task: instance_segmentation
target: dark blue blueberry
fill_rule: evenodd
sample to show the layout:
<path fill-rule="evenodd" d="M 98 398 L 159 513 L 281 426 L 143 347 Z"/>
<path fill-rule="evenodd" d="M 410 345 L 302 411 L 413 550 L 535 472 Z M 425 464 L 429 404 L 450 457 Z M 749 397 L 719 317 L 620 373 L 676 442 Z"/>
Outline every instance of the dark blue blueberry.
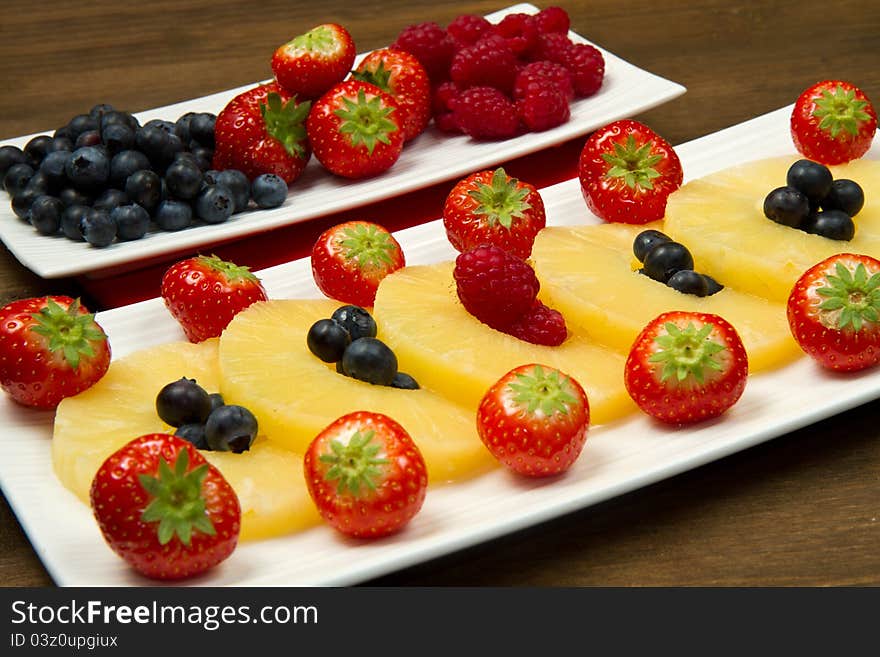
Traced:
<path fill-rule="evenodd" d="M 658 244 L 671 241 L 671 238 L 659 231 L 655 230 L 644 230 L 637 235 L 633 242 L 633 252 L 635 256 L 640 262 L 644 262 L 645 257 L 650 250 Z"/>
<path fill-rule="evenodd" d="M 72 145 L 75 140 L 75 138 L 68 125 L 63 125 L 65 126 L 60 127 L 53 132 L 53 137 L 56 141 L 60 139 L 65 139 L 70 141 L 71 147 L 68 148 L 68 150 L 73 150 Z"/>
<path fill-rule="evenodd" d="M 174 122 L 162 119 L 151 119 L 144 124 L 143 127 L 148 128 L 159 128 L 167 134 L 176 134 L 176 126 Z"/>
<path fill-rule="evenodd" d="M 224 187 L 216 185 L 204 189 L 198 196 L 195 203 L 195 213 L 199 218 L 208 223 L 215 224 L 227 221 L 233 212 L 234 202 L 231 193 Z"/>
<path fill-rule="evenodd" d="M 141 170 L 149 170 L 151 165 L 148 157 L 139 151 L 133 150 L 128 150 L 120 152 L 113 156 L 110 166 L 110 183 L 117 188 L 124 188 L 127 178 L 134 173 Z"/>
<path fill-rule="evenodd" d="M 215 144 L 215 136 L 214 138 L 216 115 L 204 112 L 194 115 L 189 122 L 189 133 L 192 140 L 205 147 L 213 148 Z"/>
<path fill-rule="evenodd" d="M 108 212 L 101 210 L 90 209 L 83 217 L 80 225 L 84 239 L 93 246 L 98 247 L 105 247 L 110 245 L 114 240 L 116 236 L 116 225 Z"/>
<path fill-rule="evenodd" d="M 89 111 L 89 115 L 99 121 L 104 114 L 115 110 L 112 105 L 105 103 L 100 103 L 93 106 Z"/>
<path fill-rule="evenodd" d="M 208 392 L 198 384 L 196 380 L 183 377 L 166 385 L 158 393 L 156 400 L 156 410 L 159 417 L 168 424 L 175 427 L 193 423 L 205 423 L 211 411 L 211 404 Z"/>
<path fill-rule="evenodd" d="M 75 149 L 91 146 L 97 146 L 103 143 L 100 134 L 98 130 L 92 130 L 81 133 L 74 142 Z"/>
<path fill-rule="evenodd" d="M 18 192 L 24 189 L 27 184 L 34 175 L 35 171 L 31 165 L 23 162 L 19 162 L 10 166 L 4 178 L 4 188 L 10 196 L 14 196 Z"/>
<path fill-rule="evenodd" d="M 796 189 L 806 196 L 811 204 L 819 205 L 830 190 L 833 179 L 831 172 L 825 165 L 805 159 L 801 159 L 794 163 L 787 172 L 786 180 L 787 185 Z"/>
<path fill-rule="evenodd" d="M 35 187 L 25 186 L 25 188 L 16 193 L 12 198 L 11 205 L 14 214 L 25 222 L 30 222 L 28 214 L 33 203 L 38 197 L 42 196 L 46 193 Z"/>
<path fill-rule="evenodd" d="M 847 179 L 837 179 L 832 182 L 830 191 L 822 201 L 821 206 L 823 210 L 840 210 L 852 217 L 856 216 L 863 206 L 865 201 L 864 192 L 860 185 L 854 181 Z"/>
<path fill-rule="evenodd" d="M 136 117 L 127 112 L 113 110 L 102 114 L 100 118 L 99 128 L 102 133 L 111 125 L 125 125 L 135 132 L 140 128 L 140 124 Z"/>
<path fill-rule="evenodd" d="M 247 209 L 250 199 L 250 181 L 244 173 L 238 170 L 232 169 L 228 169 L 219 172 L 216 177 L 216 183 L 225 187 L 232 193 L 234 204 L 234 213 L 240 212 Z"/>
<path fill-rule="evenodd" d="M 855 236 L 855 225 L 852 218 L 845 211 L 833 209 L 817 212 L 810 215 L 800 227 L 806 232 L 839 241 L 849 241 Z"/>
<path fill-rule="evenodd" d="M 712 277 L 706 274 L 703 274 L 704 279 L 706 280 L 707 286 L 707 296 L 713 295 L 721 291 L 725 287 Z"/>
<path fill-rule="evenodd" d="M 191 151 L 198 165 L 202 171 L 207 171 L 211 169 L 213 160 L 214 150 L 210 148 L 201 146 L 195 146 Z"/>
<path fill-rule="evenodd" d="M 38 191 L 45 194 L 50 194 L 54 191 L 57 191 L 57 186 L 52 185 L 49 177 L 44 172 L 37 170 L 27 183 L 24 189 L 30 189 Z"/>
<path fill-rule="evenodd" d="M 74 141 L 64 136 L 54 136 L 47 153 L 51 153 L 57 151 L 67 151 L 72 152 L 74 149 Z"/>
<path fill-rule="evenodd" d="M 122 241 L 128 241 L 140 239 L 145 236 L 149 227 L 150 217 L 149 213 L 142 207 L 135 203 L 125 205 L 121 205 L 113 209 L 111 213 L 111 219 L 116 223 L 117 229 L 117 238 Z"/>
<path fill-rule="evenodd" d="M 412 390 L 419 389 L 420 387 L 416 380 L 411 375 L 401 372 L 397 372 L 391 382 L 391 387 L 401 389 Z"/>
<path fill-rule="evenodd" d="M 65 172 L 70 183 L 78 189 L 85 191 L 92 191 L 105 186 L 109 178 L 110 161 L 102 149 L 90 146 L 76 149 L 72 154 L 66 164 Z"/>
<path fill-rule="evenodd" d="M 688 249 L 678 242 L 671 241 L 657 245 L 649 251 L 645 257 L 643 270 L 646 275 L 659 282 L 666 283 L 672 275 L 681 270 L 693 269 L 694 261 Z"/>
<path fill-rule="evenodd" d="M 43 159 L 49 151 L 53 140 L 52 136 L 46 135 L 38 135 L 29 140 L 26 144 L 23 150 L 29 161 L 35 168 L 39 166 Z"/>
<path fill-rule="evenodd" d="M 183 144 L 173 131 L 173 126 L 170 132 L 157 124 L 150 122 L 138 130 L 136 134 L 136 145 L 139 150 L 146 154 L 153 166 L 163 169 L 174 160 L 175 154 L 183 150 Z"/>
<path fill-rule="evenodd" d="M 116 208 L 129 202 L 127 194 L 121 190 L 113 188 L 108 188 L 96 198 L 92 205 L 96 209 L 106 210 L 109 214 Z"/>
<path fill-rule="evenodd" d="M 251 188 L 251 196 L 258 207 L 262 209 L 274 208 L 282 205 L 287 197 L 288 191 L 287 183 L 281 178 L 274 174 L 262 174 L 254 179 Z"/>
<path fill-rule="evenodd" d="M 204 170 L 203 179 L 203 189 L 217 184 L 220 171 L 212 169 Z"/>
<path fill-rule="evenodd" d="M 167 199 L 160 202 L 154 214 L 154 221 L 161 230 L 168 231 L 175 231 L 187 228 L 192 224 L 193 216 L 192 208 L 190 204 L 185 202 L 171 199 Z"/>
<path fill-rule="evenodd" d="M 183 425 L 175 429 L 174 435 L 184 439 L 189 442 L 198 449 L 205 450 L 209 449 L 206 438 L 205 431 L 205 425 L 202 423 L 192 423 Z"/>
<path fill-rule="evenodd" d="M 350 377 L 370 383 L 380 385 L 390 385 L 397 371 L 397 358 L 391 349 L 384 343 L 376 338 L 364 337 L 351 342 L 345 350 L 342 360 L 343 371 Z"/>
<path fill-rule="evenodd" d="M 187 161 L 186 158 L 178 158 L 167 168 L 164 178 L 168 190 L 173 197 L 180 199 L 189 200 L 194 198 L 198 195 L 202 181 L 202 173 L 199 167 L 193 162 Z"/>
<path fill-rule="evenodd" d="M 353 341 L 363 337 L 375 337 L 377 334 L 377 325 L 373 317 L 364 308 L 354 305 L 345 305 L 336 309 L 331 316 L 332 319 L 343 327 L 348 333 Z"/>
<path fill-rule="evenodd" d="M 679 270 L 670 277 L 667 283 L 668 286 L 682 293 L 694 295 L 700 297 L 707 296 L 708 292 L 708 282 L 704 276 L 692 270 Z"/>
<path fill-rule="evenodd" d="M 766 217 L 779 224 L 796 228 L 806 219 L 810 211 L 810 203 L 806 195 L 794 187 L 784 186 L 773 190 L 764 198 L 763 211 Z"/>
<path fill-rule="evenodd" d="M 80 114 L 72 118 L 67 125 L 69 137 L 75 141 L 83 132 L 94 131 L 98 129 L 98 123 L 96 119 L 86 114 Z"/>
<path fill-rule="evenodd" d="M 61 218 L 64 208 L 63 204 L 58 198 L 46 195 L 42 195 L 35 199 L 31 206 L 29 214 L 31 223 L 38 232 L 43 235 L 53 235 L 59 232 L 61 222 Z"/>
<path fill-rule="evenodd" d="M 236 453 L 241 453 L 248 450 L 256 437 L 258 430 L 258 424 L 256 418 L 248 409 L 238 405 L 223 405 L 211 412 L 205 424 L 206 439 L 209 449 L 216 451 L 230 451 Z"/>
<path fill-rule="evenodd" d="M 3 185 L 7 173 L 12 166 L 16 164 L 26 164 L 29 160 L 20 147 L 9 145 L 0 146 L 0 186 Z"/>
<path fill-rule="evenodd" d="M 59 192 L 58 196 L 67 208 L 74 205 L 90 206 L 92 204 L 93 200 L 92 196 L 72 187 L 66 187 Z"/>
<path fill-rule="evenodd" d="M 135 132 L 128 125 L 119 123 L 114 123 L 105 127 L 101 134 L 102 138 L 102 142 L 107 148 L 109 152 L 113 155 L 123 151 L 132 149 L 135 145 Z"/>
<path fill-rule="evenodd" d="M 175 123 L 175 133 L 181 140 L 185 144 L 191 142 L 190 124 L 192 119 L 196 114 L 196 112 L 187 112 L 179 117 Z"/>
<path fill-rule="evenodd" d="M 84 205 L 70 205 L 64 209 L 61 218 L 61 230 L 65 237 L 74 241 L 84 241 L 82 229 L 82 222 L 84 217 L 91 209 Z"/>
<path fill-rule="evenodd" d="M 225 403 L 224 399 L 220 393 L 212 393 L 208 395 L 211 402 L 211 410 L 212 412 L 217 408 L 224 405 Z"/>
<path fill-rule="evenodd" d="M 135 172 L 128 177 L 125 184 L 125 191 L 131 201 L 138 204 L 151 214 L 155 211 L 161 201 L 162 191 L 161 180 L 157 173 L 151 170 L 141 170 Z"/>
<path fill-rule="evenodd" d="M 331 319 L 320 319 L 311 326 L 307 335 L 307 345 L 310 351 L 322 361 L 330 363 L 339 362 L 351 340 L 349 333 L 339 324 Z"/>
<path fill-rule="evenodd" d="M 49 179 L 52 185 L 62 185 L 67 182 L 66 171 L 67 162 L 73 154 L 69 151 L 61 150 L 57 150 L 48 153 L 41 163 L 40 169 Z"/>

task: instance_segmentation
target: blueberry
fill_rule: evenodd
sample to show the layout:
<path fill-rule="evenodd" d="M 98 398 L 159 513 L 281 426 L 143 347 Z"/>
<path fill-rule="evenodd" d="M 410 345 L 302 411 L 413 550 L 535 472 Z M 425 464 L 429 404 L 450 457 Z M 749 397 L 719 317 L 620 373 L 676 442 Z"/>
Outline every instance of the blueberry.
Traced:
<path fill-rule="evenodd" d="M 195 114 L 191 119 L 189 123 L 189 131 L 191 139 L 203 146 L 213 148 L 215 143 L 215 136 L 214 138 L 216 115 L 209 113 L 204 112 Z"/>
<path fill-rule="evenodd" d="M 224 399 L 220 393 L 210 393 L 209 397 L 211 404 L 211 411 L 212 411 L 221 406 L 225 405 Z"/>
<path fill-rule="evenodd" d="M 48 152 L 53 141 L 52 137 L 48 135 L 38 135 L 29 140 L 23 149 L 25 154 L 33 166 L 37 168 Z"/>
<path fill-rule="evenodd" d="M 35 187 L 25 186 L 26 187 L 12 196 L 11 207 L 14 214 L 26 222 L 30 222 L 29 215 L 30 209 L 33 203 L 38 197 L 43 196 L 45 192 Z"/>
<path fill-rule="evenodd" d="M 208 169 L 204 171 L 203 180 L 203 189 L 218 184 L 218 177 L 221 172 L 217 170 L 213 169 Z"/>
<path fill-rule="evenodd" d="M 331 319 L 320 319 L 311 326 L 307 335 L 307 345 L 310 351 L 322 361 L 330 363 L 340 362 L 346 349 L 351 341 L 351 337 L 344 327 Z"/>
<path fill-rule="evenodd" d="M 180 138 L 183 143 L 189 143 L 191 139 L 190 124 L 193 118 L 196 114 L 196 112 L 187 112 L 179 117 L 175 123 L 175 134 Z"/>
<path fill-rule="evenodd" d="M 11 197 L 23 189 L 34 175 L 35 171 L 31 165 L 23 162 L 19 162 L 10 166 L 4 178 L 4 187 Z"/>
<path fill-rule="evenodd" d="M 104 114 L 115 110 L 112 105 L 105 103 L 100 103 L 93 106 L 89 111 L 89 115 L 99 121 Z"/>
<path fill-rule="evenodd" d="M 65 126 L 60 127 L 53 132 L 53 137 L 56 141 L 63 138 L 70 141 L 71 145 L 72 145 L 75 139 L 68 125 L 63 125 Z M 72 148 L 67 149 L 72 151 Z"/>
<path fill-rule="evenodd" d="M 694 264 L 692 256 L 685 246 L 677 242 L 672 241 L 656 245 L 646 256 L 643 269 L 645 274 L 651 278 L 665 284 L 674 273 L 681 270 L 693 269 Z"/>
<path fill-rule="evenodd" d="M 114 240 L 116 236 L 116 225 L 113 221 L 109 213 L 103 210 L 96 210 L 90 208 L 83 217 L 81 223 L 81 227 L 83 238 L 91 245 L 97 247 L 105 247 L 111 244 Z"/>
<path fill-rule="evenodd" d="M 136 132 L 136 145 L 139 150 L 146 154 L 152 164 L 158 168 L 162 169 L 172 162 L 176 153 L 183 150 L 183 144 L 176 134 L 165 129 L 158 124 L 148 122 Z"/>
<path fill-rule="evenodd" d="M 135 132 L 132 128 L 125 124 L 119 123 L 113 123 L 106 126 L 101 132 L 102 143 L 107 147 L 112 156 L 123 151 L 132 149 L 135 145 Z"/>
<path fill-rule="evenodd" d="M 151 214 L 155 211 L 161 200 L 161 179 L 153 170 L 139 170 L 130 175 L 125 182 L 125 191 L 131 201 L 138 204 Z"/>
<path fill-rule="evenodd" d="M 82 222 L 84 217 L 91 209 L 84 205 L 69 205 L 64 210 L 61 216 L 61 230 L 65 237 L 74 241 L 84 241 L 82 229 Z"/>
<path fill-rule="evenodd" d="M 31 223 L 41 235 L 54 235 L 60 230 L 61 218 L 64 208 L 63 204 L 57 197 L 43 195 L 36 198 L 31 206 L 29 214 Z"/>
<path fill-rule="evenodd" d="M 830 190 L 833 178 L 829 169 L 824 165 L 802 158 L 789 167 L 786 178 L 787 185 L 798 190 L 806 196 L 811 203 L 818 205 Z"/>
<path fill-rule="evenodd" d="M 346 305 L 337 308 L 331 316 L 332 319 L 339 324 L 350 334 L 352 342 L 353 341 L 363 337 L 375 337 L 377 334 L 377 326 L 375 321 L 368 311 L 361 307 L 354 305 Z"/>
<path fill-rule="evenodd" d="M 98 130 L 90 130 L 80 134 L 75 140 L 74 145 L 75 149 L 91 146 L 97 146 L 103 143 L 100 134 Z"/>
<path fill-rule="evenodd" d="M 169 191 L 173 196 L 179 199 L 189 200 L 194 198 L 198 195 L 202 181 L 202 173 L 198 166 L 193 162 L 189 162 L 185 159 L 177 159 L 167 168 L 164 178 Z"/>
<path fill-rule="evenodd" d="M 256 177 L 253 182 L 251 188 L 251 196 L 259 208 L 265 209 L 281 206 L 287 197 L 288 191 L 287 183 L 281 178 L 274 174 L 263 174 Z"/>
<path fill-rule="evenodd" d="M 166 385 L 160 390 L 156 398 L 156 410 L 159 417 L 168 424 L 175 427 L 193 423 L 204 423 L 211 412 L 211 404 L 208 392 L 193 379 L 183 377 Z"/>
<path fill-rule="evenodd" d="M 160 202 L 154 214 L 154 218 L 155 222 L 160 229 L 166 231 L 175 231 L 187 228 L 192 224 L 193 213 L 192 208 L 188 203 L 171 199 L 167 199 Z"/>
<path fill-rule="evenodd" d="M 721 291 L 725 287 L 712 277 L 706 274 L 702 274 L 703 278 L 706 280 L 707 286 L 707 296 L 713 295 Z"/>
<path fill-rule="evenodd" d="M 635 256 L 640 262 L 644 262 L 645 257 L 650 250 L 655 246 L 659 244 L 671 241 L 671 238 L 659 231 L 655 230 L 646 230 L 639 233 L 634 240 L 633 245 L 633 252 Z"/>
<path fill-rule="evenodd" d="M 145 123 L 143 127 L 148 128 L 158 128 L 167 134 L 172 134 L 176 135 L 176 123 L 162 119 L 151 119 Z"/>
<path fill-rule="evenodd" d="M 708 283 L 704 276 L 692 270 L 679 270 L 670 277 L 667 283 L 668 286 L 678 291 L 687 294 L 691 294 L 700 297 L 707 296 L 708 292 Z"/>
<path fill-rule="evenodd" d="M 66 187 L 59 192 L 58 196 L 67 208 L 74 205 L 89 206 L 93 203 L 92 196 L 72 187 Z"/>
<path fill-rule="evenodd" d="M 63 150 L 58 150 L 48 153 L 41 163 L 39 170 L 45 174 L 53 185 L 62 185 L 67 181 L 66 172 L 67 163 L 73 154 L 69 151 Z"/>
<path fill-rule="evenodd" d="M 831 239 L 842 241 L 850 241 L 855 235 L 855 225 L 850 215 L 841 210 L 826 210 L 811 214 L 801 227 L 804 231 Z"/>
<path fill-rule="evenodd" d="M 864 205 L 865 198 L 863 190 L 859 184 L 854 181 L 847 179 L 838 179 L 833 181 L 829 192 L 821 203 L 822 210 L 840 210 L 852 217 L 856 216 Z"/>
<path fill-rule="evenodd" d="M 68 179 L 75 188 L 85 191 L 89 191 L 97 189 L 105 185 L 109 178 L 110 163 L 105 153 L 100 149 L 90 146 L 76 149 L 66 164 L 65 172 Z"/>
<path fill-rule="evenodd" d="M 87 114 L 80 114 L 72 118 L 67 125 L 69 133 L 69 137 L 75 141 L 82 133 L 90 131 L 96 131 L 99 127 L 96 118 L 92 117 Z"/>
<path fill-rule="evenodd" d="M 401 389 L 412 390 L 419 389 L 420 387 L 416 380 L 411 375 L 401 372 L 397 372 L 393 378 L 390 385 L 395 388 Z"/>
<path fill-rule="evenodd" d="M 25 189 L 35 190 L 45 194 L 50 194 L 57 190 L 58 185 L 52 185 L 50 179 L 46 173 L 39 170 L 37 170 L 31 178 L 26 182 Z"/>
<path fill-rule="evenodd" d="M 796 228 L 806 219 L 810 211 L 810 204 L 806 195 L 793 187 L 783 186 L 773 190 L 764 198 L 763 211 L 766 217 L 779 224 Z"/>
<path fill-rule="evenodd" d="M 217 451 L 230 451 L 234 453 L 241 453 L 248 450 L 256 437 L 258 430 L 258 424 L 254 415 L 247 409 L 238 405 L 223 405 L 211 412 L 207 419 L 205 426 L 206 439 L 209 449 Z"/>
<path fill-rule="evenodd" d="M 228 169 L 219 172 L 216 176 L 216 183 L 225 187 L 231 192 L 234 203 L 234 212 L 237 213 L 247 209 L 250 199 L 250 181 L 244 173 L 238 170 L 232 169 Z"/>
<path fill-rule="evenodd" d="M 197 146 L 191 150 L 197 164 L 203 172 L 211 169 L 213 160 L 214 150 L 210 148 L 201 146 Z"/>
<path fill-rule="evenodd" d="M 127 194 L 121 190 L 113 188 L 108 188 L 97 197 L 91 206 L 96 209 L 104 210 L 110 213 L 116 208 L 129 202 Z"/>
<path fill-rule="evenodd" d="M 139 120 L 130 113 L 116 110 L 103 113 L 100 118 L 99 125 L 99 129 L 102 133 L 107 130 L 110 125 L 122 125 L 126 126 L 136 133 L 140 126 Z"/>
<path fill-rule="evenodd" d="M 208 223 L 215 224 L 224 222 L 229 219 L 233 212 L 234 204 L 231 192 L 224 187 L 216 185 L 204 189 L 198 196 L 195 203 L 195 213 L 199 218 Z"/>
<path fill-rule="evenodd" d="M 75 141 L 65 136 L 56 136 L 53 139 L 52 143 L 49 149 L 49 153 L 57 151 L 67 151 L 72 152 L 75 147 Z"/>
<path fill-rule="evenodd" d="M 149 213 L 141 206 L 135 203 L 125 205 L 121 205 L 113 209 L 110 216 L 117 226 L 117 238 L 122 241 L 127 241 L 140 239 L 144 237 L 149 227 L 150 217 Z"/>
<path fill-rule="evenodd" d="M 209 450 L 205 434 L 205 425 L 202 423 L 189 423 L 176 428 L 173 434 L 189 442 L 199 450 Z"/>
<path fill-rule="evenodd" d="M 118 188 L 124 188 L 127 178 L 134 173 L 141 170 L 148 170 L 152 167 L 148 157 L 140 151 L 132 150 L 126 150 L 120 152 L 113 156 L 110 166 L 110 181 L 112 185 Z"/>
<path fill-rule="evenodd" d="M 344 370 L 347 375 L 359 380 L 378 385 L 390 385 L 397 371 L 397 358 L 391 349 L 384 343 L 376 338 L 370 337 L 364 337 L 351 342 L 343 354 L 342 365 Z"/>
<path fill-rule="evenodd" d="M 14 164 L 27 164 L 28 158 L 20 148 L 10 145 L 0 146 L 0 186 L 3 185 L 7 173 Z"/>

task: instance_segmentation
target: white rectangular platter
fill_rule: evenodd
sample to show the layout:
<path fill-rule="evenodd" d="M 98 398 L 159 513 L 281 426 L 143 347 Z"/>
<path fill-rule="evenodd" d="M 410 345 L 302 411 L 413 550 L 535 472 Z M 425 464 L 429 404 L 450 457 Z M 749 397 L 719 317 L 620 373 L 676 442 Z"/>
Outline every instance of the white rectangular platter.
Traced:
<path fill-rule="evenodd" d="M 131 268 L 139 262 L 174 253 L 192 252 L 206 246 L 364 205 L 419 189 L 558 144 L 587 133 L 616 119 L 634 115 L 668 101 L 684 93 L 684 87 L 639 68 L 600 48 L 605 59 L 606 73 L 602 88 L 594 96 L 573 102 L 570 121 L 553 129 L 496 142 L 477 142 L 465 136 L 444 134 L 432 126 L 404 148 L 401 157 L 389 171 L 369 179 L 350 181 L 330 175 L 313 157 L 300 179 L 291 185 L 287 201 L 280 208 L 239 213 L 223 224 L 197 226 L 178 232 L 152 232 L 140 240 L 116 243 L 102 249 L 61 237 L 43 237 L 13 214 L 6 193 L 0 191 L 0 239 L 22 264 L 45 279 L 94 273 L 101 270 Z M 155 118 L 174 121 L 188 111 L 218 113 L 231 98 L 254 85 L 239 88 L 136 114 L 142 123 Z M 506 15 L 517 12 L 536 13 L 537 8 L 529 4 L 518 4 L 487 16 L 494 23 Z M 23 146 L 33 134 L 2 142 Z M 590 43 L 573 32 L 569 35 L 574 41 Z"/>
<path fill-rule="evenodd" d="M 826 375 L 805 356 L 784 369 L 752 377 L 740 402 L 721 419 L 680 430 L 664 429 L 638 415 L 613 424 L 593 427 L 582 455 L 569 472 L 553 481 L 526 481 L 500 469 L 466 482 L 430 489 L 423 509 L 400 535 L 370 543 L 350 543 L 325 525 L 279 539 L 241 544 L 231 558 L 207 575 L 190 582 L 195 585 L 271 586 L 350 585 L 497 537 L 608 499 L 699 466 L 880 397 L 880 369 L 844 377 Z M 4 459 L 0 459 L 0 485 L 46 568 L 58 585 L 148 585 L 153 583 L 133 574 L 105 545 L 89 509 L 56 481 L 50 459 L 52 415 L 22 409 L 5 398 L 0 399 L 0 423 L 5 429 Z M 787 127 L 790 108 L 786 108 L 677 147 L 688 180 L 737 163 L 770 156 L 794 154 Z M 159 298 L 99 314 L 98 320 L 108 332 L 116 358 L 146 346 L 184 338 Z M 439 220 L 397 233 L 410 264 L 427 263 L 455 257 Z M 272 298 L 320 296 L 312 280 L 308 260 L 300 260 L 258 272 Z M 550 225 L 598 223 L 586 209 L 575 179 L 542 190 Z M 880 146 L 875 145 L 867 157 L 880 160 Z"/>

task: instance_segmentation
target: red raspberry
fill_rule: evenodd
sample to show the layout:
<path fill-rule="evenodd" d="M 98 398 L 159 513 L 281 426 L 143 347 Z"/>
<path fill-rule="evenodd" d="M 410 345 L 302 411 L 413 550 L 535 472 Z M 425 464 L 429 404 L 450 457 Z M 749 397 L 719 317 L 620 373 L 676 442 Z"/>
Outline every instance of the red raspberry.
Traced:
<path fill-rule="evenodd" d="M 562 124 L 568 121 L 570 117 L 570 111 L 569 100 L 557 86 L 549 80 L 535 82 L 529 85 L 523 98 L 517 101 L 517 109 L 520 119 L 528 130 L 535 132 L 546 130 Z"/>
<path fill-rule="evenodd" d="M 543 34 L 552 33 L 556 33 L 567 34 L 570 28 L 570 18 L 567 12 L 559 6 L 551 6 L 540 11 L 535 17 L 539 33 Z"/>
<path fill-rule="evenodd" d="M 455 120 L 453 111 L 455 102 L 460 94 L 460 92 L 453 82 L 447 81 L 439 85 L 433 90 L 432 103 L 432 112 L 435 124 L 441 131 L 456 133 L 460 133 L 461 131 Z"/>
<path fill-rule="evenodd" d="M 519 130 L 519 120 L 515 104 L 499 90 L 491 87 L 473 87 L 464 91 L 455 99 L 453 115 L 455 123 L 461 131 L 476 139 L 504 139 L 514 136 Z"/>
<path fill-rule="evenodd" d="M 573 44 L 565 34 L 555 33 L 539 34 L 537 45 L 531 53 L 531 61 L 537 61 L 546 60 L 564 65 L 568 57 L 568 52 L 571 48 Z"/>
<path fill-rule="evenodd" d="M 514 85 L 513 96 L 515 100 L 520 100 L 525 97 L 530 86 L 537 83 L 539 84 L 549 82 L 556 86 L 569 101 L 574 99 L 574 90 L 571 73 L 563 65 L 548 61 L 527 63 L 519 72 Z"/>
<path fill-rule="evenodd" d="M 492 24 L 483 16 L 474 14 L 463 14 L 456 17 L 447 27 L 447 31 L 459 49 L 473 45 L 482 38 L 492 33 L 494 28 Z"/>
<path fill-rule="evenodd" d="M 573 44 L 570 49 L 566 59 L 563 63 L 572 75 L 572 80 L 576 96 L 582 98 L 595 94 L 601 86 L 604 76 L 605 65 L 603 56 L 597 48 L 587 44 Z"/>
<path fill-rule="evenodd" d="M 540 287 L 539 281 L 530 265 L 524 260 L 499 247 L 492 245 L 481 245 L 463 252 L 456 258 L 454 272 L 458 296 L 465 309 L 475 317 L 489 326 L 500 330 L 514 322 L 532 307 Z"/>
<path fill-rule="evenodd" d="M 505 329 L 504 332 L 529 343 L 550 346 L 557 346 L 563 343 L 567 336 L 567 328 L 563 315 L 558 311 L 550 308 L 536 299 L 531 309 L 521 316 Z"/>
<path fill-rule="evenodd" d="M 457 52 L 453 58 L 450 70 L 451 78 L 461 90 L 477 86 L 487 86 L 494 87 L 505 93 L 510 93 L 517 74 L 517 58 L 504 39 L 496 35 L 492 35 L 481 40 L 475 44 Z"/>
<path fill-rule="evenodd" d="M 451 37 L 441 26 L 434 22 L 426 22 L 418 24 L 411 25 L 403 29 L 391 47 L 406 51 L 415 56 L 426 70 L 433 84 L 449 79 L 449 68 L 455 49 L 455 45 Z"/>
<path fill-rule="evenodd" d="M 525 58 L 537 47 L 539 32 L 534 16 L 523 13 L 515 13 L 505 16 L 495 27 L 495 32 L 505 40 L 511 49 L 517 56 Z"/>

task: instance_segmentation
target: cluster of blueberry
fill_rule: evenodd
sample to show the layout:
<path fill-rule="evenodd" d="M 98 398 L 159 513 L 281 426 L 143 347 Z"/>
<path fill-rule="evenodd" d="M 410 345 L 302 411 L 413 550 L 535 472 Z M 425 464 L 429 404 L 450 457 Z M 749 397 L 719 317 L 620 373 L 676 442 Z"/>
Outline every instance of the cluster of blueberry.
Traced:
<path fill-rule="evenodd" d="M 634 240 L 633 253 L 643 265 L 639 272 L 680 292 L 701 297 L 713 295 L 724 287 L 710 276 L 694 271 L 694 260 L 688 249 L 683 245 L 674 241 L 668 236 L 658 230 L 646 230 L 639 233 Z"/>
<path fill-rule="evenodd" d="M 214 224 L 226 221 L 234 213 L 247 209 L 252 201 L 259 208 L 277 207 L 285 201 L 288 190 L 285 181 L 270 173 L 251 182 L 242 172 L 234 170 L 212 171 L 215 115 L 208 113 L 187 112 L 175 122 L 155 119 L 142 124 L 131 114 L 102 103 L 93 107 L 88 114 L 79 114 L 53 133 L 33 137 L 23 149 L 10 145 L 0 146 L 0 184 L 10 196 L 13 212 L 43 235 L 62 235 L 103 248 L 117 241 L 139 240 L 151 230 L 177 231 L 201 222 Z"/>
<path fill-rule="evenodd" d="M 787 170 L 786 185 L 773 190 L 765 197 L 763 208 L 766 217 L 777 223 L 831 239 L 849 241 L 855 236 L 854 217 L 864 205 L 864 192 L 857 182 L 847 179 L 833 179 L 832 173 L 825 165 L 801 158 Z"/>
<path fill-rule="evenodd" d="M 385 385 L 402 389 L 418 389 L 419 385 L 412 376 L 399 371 L 396 355 L 385 343 L 376 338 L 377 326 L 373 317 L 363 308 L 353 305 L 346 305 L 336 309 L 329 319 L 320 319 L 311 326 L 307 336 L 307 346 L 314 355 L 324 362 L 335 363 L 337 372 L 346 376 L 377 385 Z"/>
<path fill-rule="evenodd" d="M 248 450 L 256 437 L 259 426 L 255 417 L 247 408 L 236 405 L 227 405 L 219 393 L 210 394 L 194 380 L 183 377 L 164 386 L 156 397 L 156 412 L 164 422 L 176 428 L 175 435 L 189 441 L 198 449 L 240 453 Z"/>

